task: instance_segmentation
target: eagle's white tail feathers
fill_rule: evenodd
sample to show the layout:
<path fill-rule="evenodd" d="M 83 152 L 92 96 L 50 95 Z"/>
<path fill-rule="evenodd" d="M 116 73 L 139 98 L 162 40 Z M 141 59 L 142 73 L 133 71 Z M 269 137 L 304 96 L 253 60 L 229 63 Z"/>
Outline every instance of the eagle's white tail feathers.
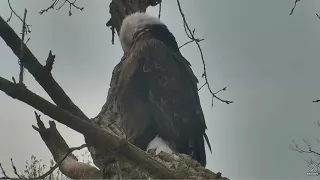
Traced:
<path fill-rule="evenodd" d="M 147 147 L 147 151 L 152 149 L 156 149 L 156 155 L 158 155 L 161 151 L 169 154 L 173 154 L 174 157 L 178 159 L 179 157 L 174 154 L 178 154 L 185 158 L 189 158 L 191 157 L 186 154 L 179 153 L 175 153 L 169 146 L 168 143 L 161 138 L 157 135 L 148 145 Z"/>
<path fill-rule="evenodd" d="M 148 144 L 147 149 L 147 151 L 151 149 L 156 149 L 156 155 L 158 155 L 161 151 L 164 152 L 165 152 L 169 154 L 173 154 L 173 152 L 170 147 L 169 147 L 167 142 L 162 139 L 158 136 L 157 136 Z"/>

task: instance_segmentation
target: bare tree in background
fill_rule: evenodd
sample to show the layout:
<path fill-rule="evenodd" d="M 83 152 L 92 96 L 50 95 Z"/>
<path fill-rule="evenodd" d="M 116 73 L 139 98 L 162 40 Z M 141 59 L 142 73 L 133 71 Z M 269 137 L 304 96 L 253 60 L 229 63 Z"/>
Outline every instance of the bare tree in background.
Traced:
<path fill-rule="evenodd" d="M 114 92 L 114 88 L 117 83 L 117 79 L 118 75 L 121 70 L 121 60 L 114 68 L 106 102 L 99 113 L 95 118 L 89 119 L 72 101 L 52 76 L 51 72 L 55 59 L 55 55 L 50 51 L 45 65 L 41 65 L 34 54 L 28 49 L 25 34 L 30 33 L 29 23 L 27 25 L 27 10 L 25 10 L 23 17 L 19 16 L 10 5 L 10 0 L 7 1 L 11 10 L 10 18 L 6 21 L 0 16 L 0 36 L 12 50 L 19 60 L 20 70 L 18 82 L 13 77 L 12 82 L 0 77 L 0 90 L 4 92 L 9 96 L 25 103 L 36 109 L 40 112 L 80 133 L 84 136 L 86 144 L 82 145 L 78 147 L 70 148 L 58 131 L 54 121 L 49 122 L 49 128 L 44 127 L 40 114 L 35 112 L 35 117 L 37 121 L 37 126 L 33 126 L 47 146 L 51 153 L 55 162 L 48 172 L 39 171 L 36 175 L 22 176 L 12 162 L 12 165 L 16 178 L 43 179 L 48 177 L 57 167 L 66 177 L 74 179 L 98 179 L 105 178 L 120 179 L 143 178 L 190 179 L 194 178 L 219 179 L 227 179 L 222 177 L 220 173 L 214 173 L 192 160 L 180 156 L 176 156 L 162 152 L 156 155 L 154 149 L 147 153 L 136 147 L 125 140 L 124 136 L 119 127 L 119 121 L 117 109 L 113 102 Z M 154 6 L 161 5 L 161 0 L 112 0 L 109 7 L 111 18 L 106 25 L 111 28 L 113 42 L 115 33 L 118 33 L 123 19 L 128 15 L 138 11 L 143 12 L 150 6 Z M 203 77 L 206 82 L 199 88 L 207 87 L 212 96 L 212 100 L 215 98 L 227 104 L 232 103 L 232 101 L 223 100 L 217 96 L 217 92 L 226 91 L 226 87 L 214 93 L 208 81 L 205 64 L 199 42 L 203 40 L 195 38 L 194 31 L 188 25 L 180 5 L 179 0 L 177 0 L 178 9 L 182 16 L 183 24 L 190 41 L 185 43 L 181 47 L 192 42 L 196 43 L 199 49 L 204 67 Z M 55 104 L 53 104 L 27 89 L 23 82 L 23 72 L 26 68 L 47 93 Z M 76 0 L 72 1 L 66 0 L 53 0 L 48 8 L 44 9 L 39 12 L 41 14 L 51 10 L 58 10 L 65 5 L 69 7 L 69 15 L 71 16 L 73 10 L 83 10 L 84 8 L 77 4 Z M 74 150 L 78 150 L 87 147 L 93 160 L 94 166 L 89 163 L 80 162 L 72 153 Z M 12 17 L 18 17 L 22 23 L 22 36 L 21 39 L 7 23 Z M 0 166 L 3 173 L 2 179 L 12 179 L 13 177 L 7 176 L 3 168 Z M 161 8 L 159 8 L 159 18 L 161 14 Z"/>

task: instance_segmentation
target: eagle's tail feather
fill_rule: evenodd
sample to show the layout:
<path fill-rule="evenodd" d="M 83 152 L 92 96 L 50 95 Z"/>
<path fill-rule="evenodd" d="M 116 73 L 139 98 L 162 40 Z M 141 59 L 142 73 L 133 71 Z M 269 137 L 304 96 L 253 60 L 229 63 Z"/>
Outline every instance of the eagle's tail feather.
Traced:
<path fill-rule="evenodd" d="M 195 157 L 200 164 L 205 167 L 206 165 L 206 154 L 204 145 L 204 141 L 203 137 L 199 138 L 195 141 L 196 148 L 195 151 L 195 154 L 193 154 L 197 157 Z"/>
<path fill-rule="evenodd" d="M 209 141 L 209 139 L 206 133 L 204 133 L 204 137 L 208 146 L 211 153 L 212 153 L 211 145 Z"/>

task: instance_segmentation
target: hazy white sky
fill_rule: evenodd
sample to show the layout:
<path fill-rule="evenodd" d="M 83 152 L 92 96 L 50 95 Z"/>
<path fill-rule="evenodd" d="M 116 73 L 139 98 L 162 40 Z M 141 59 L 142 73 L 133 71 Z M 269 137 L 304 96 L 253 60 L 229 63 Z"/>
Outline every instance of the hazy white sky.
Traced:
<path fill-rule="evenodd" d="M 196 36 L 206 38 L 201 43 L 207 65 L 209 79 L 214 91 L 227 86 L 228 91 L 221 93 L 221 97 L 234 100 L 235 104 L 227 105 L 215 100 L 212 109 L 210 95 L 206 88 L 199 92 L 208 128 L 208 133 L 213 150 L 212 154 L 208 153 L 208 168 L 232 179 L 256 179 L 261 178 L 286 179 L 310 179 L 306 175 L 308 168 L 304 161 L 307 157 L 292 151 L 287 147 L 294 138 L 298 142 L 305 137 L 315 144 L 320 130 L 312 123 L 320 118 L 320 106 L 311 102 L 320 96 L 319 70 L 320 64 L 320 35 L 319 37 L 320 22 L 314 14 L 320 11 L 320 2 L 316 0 L 303 1 L 299 3 L 293 16 L 288 15 L 295 0 L 270 0 L 266 1 L 248 0 L 182 0 L 182 6 L 191 27 L 196 27 Z M 73 17 L 68 17 L 68 6 L 57 12 L 51 11 L 41 16 L 37 13 L 52 2 L 31 0 L 25 1 L 11 0 L 13 8 L 22 15 L 24 7 L 28 9 L 28 22 L 33 25 L 28 45 L 38 59 L 44 63 L 50 49 L 57 56 L 52 75 L 77 105 L 90 117 L 94 117 L 100 110 L 106 98 L 112 71 L 122 55 L 122 50 L 117 39 L 115 45 L 111 45 L 111 32 L 104 24 L 109 20 L 109 0 L 101 0 L 89 1 L 79 0 L 78 4 L 85 7 L 83 12 L 73 11 Z M 10 157 L 13 157 L 18 168 L 22 169 L 25 161 L 33 154 L 47 161 L 51 156 L 41 138 L 30 126 L 36 123 L 33 113 L 34 109 L 0 92 L 0 160 L 6 169 L 10 170 Z M 161 19 L 165 22 L 176 37 L 179 44 L 188 41 L 182 26 L 182 22 L 175 0 L 163 2 Z M 17 58 L 1 39 L 0 48 L 1 57 L 0 76 L 9 79 L 13 76 L 17 77 L 18 71 Z M 183 47 L 182 52 L 189 61 L 201 84 L 202 66 L 199 53 L 194 45 Z M 78 146 L 84 142 L 81 135 L 62 125 L 57 126 L 70 146 Z M 25 79 L 27 87 L 47 99 L 49 98 L 28 72 Z M 0 1 L 0 16 L 6 20 L 10 14 L 6 1 Z M 20 32 L 21 23 L 14 17 L 10 24 L 16 32 Z M 157 15 L 158 7 L 147 10 L 150 14 Z M 43 120 L 47 122 L 50 118 L 43 116 Z"/>

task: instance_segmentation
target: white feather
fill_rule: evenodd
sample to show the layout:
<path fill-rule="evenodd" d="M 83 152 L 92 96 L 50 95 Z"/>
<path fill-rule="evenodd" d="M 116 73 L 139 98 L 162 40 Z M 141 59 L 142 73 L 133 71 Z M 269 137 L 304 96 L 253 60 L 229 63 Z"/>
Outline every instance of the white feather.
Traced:
<path fill-rule="evenodd" d="M 127 16 L 123 21 L 120 30 L 119 36 L 121 45 L 124 51 L 125 52 L 129 51 L 131 45 L 133 40 L 133 36 L 135 32 L 142 29 L 148 25 L 160 25 L 158 24 L 164 25 L 164 23 L 160 21 L 160 19 L 156 17 L 151 16 L 145 13 L 137 12 Z"/>
<path fill-rule="evenodd" d="M 176 154 L 180 155 L 185 158 L 190 158 L 190 156 L 186 154 L 178 153 L 176 153 L 169 147 L 168 143 L 161 138 L 157 135 L 148 145 L 147 147 L 147 151 L 151 149 L 156 149 L 156 155 L 158 155 L 161 151 L 169 154 L 172 154 L 175 159 L 177 159 L 179 158 Z"/>
<path fill-rule="evenodd" d="M 158 155 L 161 151 L 164 152 L 169 153 L 167 154 L 172 154 L 173 152 L 169 146 L 168 143 L 158 136 L 157 136 L 148 144 L 147 149 L 147 151 L 151 149 L 156 149 L 156 155 Z"/>

